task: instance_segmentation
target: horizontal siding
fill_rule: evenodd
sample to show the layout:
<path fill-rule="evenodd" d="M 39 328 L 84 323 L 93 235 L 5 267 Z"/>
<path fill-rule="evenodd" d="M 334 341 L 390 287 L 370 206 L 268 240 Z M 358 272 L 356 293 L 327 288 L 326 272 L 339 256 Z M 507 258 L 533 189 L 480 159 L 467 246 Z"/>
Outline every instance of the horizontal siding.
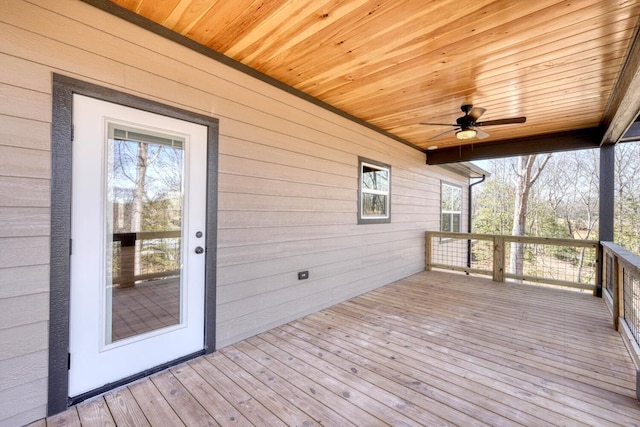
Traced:
<path fill-rule="evenodd" d="M 49 278 L 49 264 L 43 264 L 41 265 L 30 265 L 22 267 L 8 267 L 0 269 L 0 299 L 4 299 L 18 296 L 48 292 L 49 288 L 48 280 Z"/>
<path fill-rule="evenodd" d="M 0 391 L 0 400 L 2 407 L 2 417 L 0 420 L 0 427 L 13 427 L 23 425 L 29 422 L 45 416 L 46 412 L 46 393 L 47 381 L 45 377 L 37 380 L 23 383 L 15 387 Z"/>
<path fill-rule="evenodd" d="M 3 374 L 0 380 L 0 392 L 19 386 L 25 383 L 37 380 L 45 377 L 47 373 L 48 357 L 47 349 L 31 353 L 10 359 L 0 360 L 0 370 Z"/>
<path fill-rule="evenodd" d="M 219 180 L 232 179 L 235 175 L 243 175 L 264 178 L 272 180 L 276 179 L 285 182 L 293 182 L 340 188 L 347 184 L 347 188 L 357 189 L 357 179 L 354 175 L 350 181 L 343 176 L 323 170 L 311 169 L 304 169 L 294 164 L 287 164 L 265 163 L 259 158 L 251 158 L 251 159 L 220 155 L 219 160 Z M 222 145 L 226 144 L 224 140 L 220 144 Z"/>
<path fill-rule="evenodd" d="M 8 427 L 23 426 L 28 424 L 31 426 L 30 422 L 35 419 L 39 423 L 45 422 L 41 419 L 41 414 L 46 413 L 46 405 L 42 405 L 42 406 L 34 408 L 10 417 L 0 421 L 0 427 Z M 39 424 L 40 427 L 47 425 L 45 424 Z"/>
<path fill-rule="evenodd" d="M 439 228 L 440 179 L 466 184 L 465 179 L 441 168 L 425 165 L 424 154 L 212 60 L 75 0 L 67 2 L 4 0 L 0 4 L 0 183 L 0 369 L 12 372 L 0 382 L 0 425 L 21 425 L 44 415 L 46 404 L 46 351 L 49 287 L 51 75 L 55 72 L 202 114 L 212 115 L 220 120 L 218 195 L 218 273 L 217 343 L 220 347 L 422 270 L 424 266 L 424 230 Z M 386 163 L 392 167 L 392 223 L 357 226 L 358 156 Z M 309 280 L 297 281 L 297 271 L 310 270 Z"/>
<path fill-rule="evenodd" d="M 46 93 L 0 83 L 0 98 L 4 100 L 0 107 L 0 114 L 10 116 L 39 121 L 45 121 L 50 122 L 51 118 L 51 95 Z"/>
<path fill-rule="evenodd" d="M 5 360 L 19 357 L 47 349 L 48 343 L 48 324 L 45 320 L 39 322 L 26 324 L 5 329 L 0 329 L 0 341 L 3 345 L 0 348 L 0 360 Z"/>
<path fill-rule="evenodd" d="M 248 263 L 253 264 L 257 263 L 302 256 L 313 257 L 315 265 L 323 265 L 322 258 L 335 253 L 334 257 L 338 260 L 343 259 L 342 251 L 355 252 L 365 246 L 380 244 L 381 238 L 381 233 L 362 226 L 348 235 L 349 227 L 335 227 L 333 232 L 324 227 L 313 227 L 319 229 L 315 238 L 306 238 L 300 235 L 296 241 L 293 233 L 288 241 L 272 242 L 267 238 L 260 242 L 257 234 L 254 244 L 241 245 L 225 248 L 218 258 L 218 266 L 229 270 L 233 267 L 242 268 Z M 407 231 L 391 231 L 384 239 L 385 245 L 394 242 L 401 242 L 412 239 L 415 231 L 409 230 Z M 226 276 L 221 276 L 220 280 L 224 281 Z M 259 277 L 264 275 L 253 273 Z M 230 277 L 236 276 L 235 271 Z M 297 228 L 293 231 L 301 231 Z"/>
<path fill-rule="evenodd" d="M 49 208 L 13 207 L 0 207 L 0 223 L 2 223 L 2 228 L 0 228 L 0 238 L 4 237 L 27 236 L 44 236 L 49 235 L 51 214 Z"/>
<path fill-rule="evenodd" d="M 50 151 L 38 150 L 7 146 L 0 146 L 0 170 L 3 176 L 41 178 L 47 179 L 50 177 L 51 163 Z"/>
<path fill-rule="evenodd" d="M 50 180 L 37 178 L 25 178 L 5 177 L 0 174 L 0 198 L 3 207 L 41 207 L 48 208 L 50 205 Z"/>
<path fill-rule="evenodd" d="M 40 293 L 36 294 L 24 295 L 0 300 L 0 324 L 3 330 L 48 320 L 49 293 Z M 47 308 L 44 310 L 40 307 Z"/>
<path fill-rule="evenodd" d="M 39 121 L 4 115 L 0 115 L 0 139 L 3 147 L 17 147 L 36 150 L 50 150 L 50 136 L 51 134 L 50 123 Z"/>
<path fill-rule="evenodd" d="M 48 264 L 49 260 L 49 237 L 37 236 L 39 237 L 22 237 L 0 238 L 0 269 L 7 268 L 25 266 L 31 266 Z"/>
<path fill-rule="evenodd" d="M 270 178 L 251 176 L 238 174 L 228 171 L 227 175 L 233 175 L 233 177 L 219 182 L 218 191 L 221 196 L 226 193 L 252 195 L 266 195 L 296 198 L 301 197 L 305 198 L 312 197 L 316 199 L 347 200 L 355 200 L 354 187 L 346 188 L 293 181 L 274 178 Z"/>

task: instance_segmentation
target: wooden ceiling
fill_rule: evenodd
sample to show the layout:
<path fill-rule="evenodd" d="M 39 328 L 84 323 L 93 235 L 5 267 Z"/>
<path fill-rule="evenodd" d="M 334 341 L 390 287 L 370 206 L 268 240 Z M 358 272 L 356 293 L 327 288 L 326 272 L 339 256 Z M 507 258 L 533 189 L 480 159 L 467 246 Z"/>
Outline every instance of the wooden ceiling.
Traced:
<path fill-rule="evenodd" d="M 495 156 L 496 147 L 501 154 L 516 154 L 529 150 L 567 148 L 618 141 L 640 112 L 640 51 L 638 35 L 640 4 L 637 0 L 537 0 L 533 1 L 485 0 L 109 0 L 115 4 L 330 105 L 426 151 L 431 163 Z M 527 123 L 481 128 L 491 134 L 488 138 L 459 141 L 454 134 L 431 140 L 452 127 L 419 125 L 423 122 L 455 123 L 462 104 L 472 104 L 487 109 L 480 121 L 526 115 Z"/>

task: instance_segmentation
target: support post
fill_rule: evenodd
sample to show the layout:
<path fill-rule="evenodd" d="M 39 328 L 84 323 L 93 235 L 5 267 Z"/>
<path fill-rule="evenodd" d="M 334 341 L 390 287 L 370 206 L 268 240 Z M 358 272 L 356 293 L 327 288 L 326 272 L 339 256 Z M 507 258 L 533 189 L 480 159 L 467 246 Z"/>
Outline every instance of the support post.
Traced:
<path fill-rule="evenodd" d="M 599 241 L 614 241 L 614 204 L 615 182 L 615 145 L 609 144 L 600 147 L 600 164 L 599 201 Z M 600 267 L 598 273 L 594 295 L 598 297 L 602 297 L 603 269 L 604 261 L 602 258 L 603 251 L 600 249 L 598 262 Z"/>

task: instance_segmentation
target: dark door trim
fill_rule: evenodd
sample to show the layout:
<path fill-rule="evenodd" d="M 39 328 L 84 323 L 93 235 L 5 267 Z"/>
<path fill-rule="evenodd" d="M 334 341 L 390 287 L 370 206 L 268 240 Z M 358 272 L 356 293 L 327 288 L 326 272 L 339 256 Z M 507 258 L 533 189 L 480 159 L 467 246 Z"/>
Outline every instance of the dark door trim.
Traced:
<path fill-rule="evenodd" d="M 68 398 L 69 338 L 69 310 L 70 288 L 72 147 L 73 130 L 72 125 L 73 104 L 72 99 L 74 93 L 141 110 L 207 126 L 207 214 L 205 292 L 205 326 L 204 349 L 201 353 L 212 353 L 215 348 L 217 205 L 218 140 L 219 126 L 218 119 L 184 110 L 54 73 L 53 78 L 51 151 L 52 156 L 51 201 L 50 280 L 49 365 L 48 398 L 48 416 L 63 411 L 72 403 Z M 135 376 L 122 381 L 132 381 Z M 183 361 L 181 357 L 176 363 Z M 112 384 L 118 386 L 121 382 Z M 148 374 L 151 370 L 140 375 Z"/>

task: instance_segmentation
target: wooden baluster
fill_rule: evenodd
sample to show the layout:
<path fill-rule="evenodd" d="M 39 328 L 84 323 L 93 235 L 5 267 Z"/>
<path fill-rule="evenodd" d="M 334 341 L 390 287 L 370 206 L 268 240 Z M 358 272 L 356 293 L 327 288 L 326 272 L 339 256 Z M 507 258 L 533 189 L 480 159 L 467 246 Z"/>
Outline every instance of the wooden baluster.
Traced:
<path fill-rule="evenodd" d="M 501 236 L 494 236 L 493 243 L 494 241 L 493 256 L 493 280 L 499 282 L 504 282 L 505 280 L 504 272 L 505 262 L 505 239 Z"/>

